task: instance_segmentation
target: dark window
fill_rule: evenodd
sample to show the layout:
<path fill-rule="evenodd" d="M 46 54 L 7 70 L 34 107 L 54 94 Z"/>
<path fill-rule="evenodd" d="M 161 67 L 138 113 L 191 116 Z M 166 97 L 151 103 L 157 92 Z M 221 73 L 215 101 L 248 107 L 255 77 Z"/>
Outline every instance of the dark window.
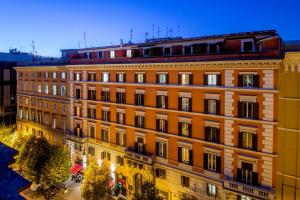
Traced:
<path fill-rule="evenodd" d="M 110 100 L 110 92 L 108 91 L 101 91 L 101 100 L 105 102 L 109 102 Z"/>
<path fill-rule="evenodd" d="M 95 148 L 93 147 L 88 147 L 88 151 L 89 155 L 94 156 L 95 154 Z"/>
<path fill-rule="evenodd" d="M 96 90 L 88 90 L 88 100 L 94 100 L 95 102 L 96 98 Z"/>
<path fill-rule="evenodd" d="M 251 41 L 247 42 L 243 42 L 244 48 L 243 46 L 244 52 L 249 52 L 253 51 L 253 42 Z"/>
<path fill-rule="evenodd" d="M 215 44 L 209 44 L 209 53 L 213 54 L 217 53 L 217 45 Z"/>
<path fill-rule="evenodd" d="M 110 111 L 108 110 L 102 110 L 101 115 L 102 118 L 100 118 L 104 121 L 110 121 Z"/>
<path fill-rule="evenodd" d="M 181 186 L 184 187 L 189 187 L 190 185 L 190 181 L 189 177 L 183 176 L 181 176 Z"/>
<path fill-rule="evenodd" d="M 207 126 L 206 128 L 205 126 L 205 140 L 210 142 L 219 143 L 220 141 L 220 131 L 219 129 L 215 127 L 211 127 Z"/>
<path fill-rule="evenodd" d="M 219 100 L 211 99 L 205 99 L 204 102 L 204 113 L 207 114 L 212 114 L 219 115 L 220 113 L 220 102 Z"/>
<path fill-rule="evenodd" d="M 167 56 L 171 55 L 171 48 L 170 47 L 166 47 L 165 49 L 164 47 L 164 55 Z"/>
<path fill-rule="evenodd" d="M 111 156 L 110 153 L 106 152 L 101 152 L 101 158 L 102 160 L 106 159 L 110 161 L 111 160 Z"/>
<path fill-rule="evenodd" d="M 142 106 L 144 106 L 144 94 L 140 93 L 136 93 L 135 96 L 135 105 Z"/>
<path fill-rule="evenodd" d="M 101 140 L 105 142 L 109 142 L 109 130 L 107 129 L 101 129 Z"/>
<path fill-rule="evenodd" d="M 88 108 L 88 118 L 95 119 L 96 119 L 96 109 L 94 108 Z"/>
<path fill-rule="evenodd" d="M 145 152 L 145 148 L 144 139 L 142 137 L 138 137 L 137 140 L 137 142 L 135 144 L 135 151 L 139 153 L 144 154 Z"/>
<path fill-rule="evenodd" d="M 167 122 L 167 120 L 163 119 L 156 119 L 156 129 L 158 132 L 162 132 L 167 133 L 168 129 Z"/>
<path fill-rule="evenodd" d="M 238 168 L 237 171 L 237 181 L 247 184 L 255 186 L 258 186 L 258 176 L 257 172 L 254 172 L 253 169 L 253 165 L 252 163 L 242 162 L 241 164 L 241 168 Z"/>
<path fill-rule="evenodd" d="M 76 88 L 75 93 L 75 97 L 76 99 L 80 99 L 81 97 L 81 90 L 78 88 Z"/>
<path fill-rule="evenodd" d="M 162 95 L 157 95 L 156 98 L 156 104 L 157 108 L 161 108 L 166 109 L 168 108 L 168 96 Z"/>
<path fill-rule="evenodd" d="M 135 126 L 139 128 L 144 128 L 144 116 L 140 115 L 136 115 L 135 118 Z"/>
<path fill-rule="evenodd" d="M 98 58 L 103 58 L 104 56 L 103 55 L 103 51 L 99 51 L 98 54 Z"/>
<path fill-rule="evenodd" d="M 219 173 L 221 172 L 221 157 L 213 154 L 205 153 L 204 154 L 204 169 L 206 170 L 213 171 Z"/>
<path fill-rule="evenodd" d="M 184 49 L 184 54 L 186 55 L 190 55 L 192 51 L 191 50 L 192 47 L 190 46 L 185 46 Z"/>
<path fill-rule="evenodd" d="M 125 116 L 125 112 L 117 112 L 117 123 L 121 124 L 125 124 L 126 121 Z"/>
<path fill-rule="evenodd" d="M 193 47 L 193 54 L 203 54 L 208 53 L 207 48 L 207 44 L 205 43 L 201 43 L 203 44 L 194 44 Z"/>
<path fill-rule="evenodd" d="M 156 178 L 159 178 L 166 179 L 166 170 L 160 168 L 156 168 L 155 171 Z"/>
<path fill-rule="evenodd" d="M 241 118 L 254 119 L 258 119 L 259 117 L 259 105 L 258 103 L 250 102 L 240 102 L 238 103 L 238 107 L 239 117 Z"/>
<path fill-rule="evenodd" d="M 96 81 L 96 74 L 94 73 L 88 73 L 88 81 Z"/>
<path fill-rule="evenodd" d="M 117 103 L 124 104 L 125 104 L 126 100 L 125 99 L 125 92 L 118 92 L 117 91 L 116 96 Z"/>
<path fill-rule="evenodd" d="M 255 150 L 256 152 L 257 148 L 257 134 L 252 133 L 248 132 L 239 132 L 238 139 L 238 144 L 239 148 L 249 149 L 251 150 Z"/>

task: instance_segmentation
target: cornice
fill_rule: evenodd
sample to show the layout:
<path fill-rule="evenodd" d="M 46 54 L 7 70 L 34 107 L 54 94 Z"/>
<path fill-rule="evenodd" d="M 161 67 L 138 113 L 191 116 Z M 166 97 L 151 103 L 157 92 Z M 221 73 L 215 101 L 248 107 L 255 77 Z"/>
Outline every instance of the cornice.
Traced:
<path fill-rule="evenodd" d="M 300 72 L 300 52 L 286 52 L 285 57 L 283 60 L 283 64 L 285 71 L 287 71 L 296 72 L 294 71 Z"/>
<path fill-rule="evenodd" d="M 282 63 L 282 59 L 271 59 L 269 60 L 241 60 L 219 61 L 192 62 L 190 62 L 154 63 L 150 63 L 118 64 L 91 64 L 73 65 L 51 66 L 38 66 L 18 67 L 14 68 L 17 70 L 28 71 L 32 70 L 36 71 L 55 70 L 100 70 L 98 69 L 105 70 L 135 70 L 139 69 L 146 70 L 160 69 L 161 70 L 165 69 L 172 70 L 184 70 L 189 69 L 187 70 L 212 69 L 278 69 Z"/>

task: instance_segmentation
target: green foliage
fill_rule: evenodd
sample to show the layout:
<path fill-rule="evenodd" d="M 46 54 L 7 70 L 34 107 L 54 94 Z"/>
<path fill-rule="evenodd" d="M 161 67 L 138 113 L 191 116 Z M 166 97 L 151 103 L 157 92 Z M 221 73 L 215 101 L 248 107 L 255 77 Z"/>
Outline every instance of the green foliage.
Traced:
<path fill-rule="evenodd" d="M 6 145 L 12 147 L 12 140 L 14 133 L 13 135 L 13 131 L 12 127 L 6 126 L 3 124 L 1 124 L 0 127 L 0 142 L 1 142 Z"/>
<path fill-rule="evenodd" d="M 141 194 L 139 194 L 136 198 L 136 200 L 149 200 L 147 199 L 156 200 L 160 200 L 160 198 L 157 193 L 156 190 L 155 186 L 152 182 L 148 181 L 146 181 L 142 184 L 141 188 L 141 192 L 142 190 Z"/>
<path fill-rule="evenodd" d="M 32 182 L 41 185 L 41 189 L 45 194 L 49 191 L 56 191 L 57 186 L 61 187 L 62 183 L 69 178 L 69 172 L 71 165 L 70 155 L 67 149 L 60 145 L 51 145 L 45 138 L 33 136 L 30 136 L 26 141 L 24 145 L 20 145 L 21 147 L 19 153 L 16 157 L 16 161 L 13 166 L 15 170 L 19 172 L 26 178 Z"/>
<path fill-rule="evenodd" d="M 34 136 L 31 136 L 28 140 L 22 147 L 19 152 L 18 156 L 16 157 L 16 161 L 14 166 L 16 170 L 20 172 L 30 181 L 38 184 L 40 182 L 41 174 L 42 171 L 45 164 L 50 157 L 51 147 L 51 146 L 45 138 L 38 138 Z"/>
<path fill-rule="evenodd" d="M 56 186 L 65 181 L 69 178 L 70 174 L 69 172 L 71 165 L 70 155 L 68 150 L 64 147 L 60 145 L 53 145 L 51 148 L 50 153 L 50 157 L 46 162 L 41 172 L 41 178 L 40 183 L 44 189 L 48 189 Z"/>
<path fill-rule="evenodd" d="M 110 173 L 110 165 L 108 161 L 103 161 L 101 168 L 98 164 L 94 162 L 90 162 L 87 168 L 84 173 L 84 178 L 83 183 L 81 186 L 81 190 L 83 198 L 91 200 L 98 200 L 102 199 L 108 194 L 110 194 L 111 190 L 111 188 L 109 188 L 109 183 L 112 179 Z"/>
<path fill-rule="evenodd" d="M 12 147 L 16 149 L 16 150 L 20 150 L 25 143 L 29 140 L 30 136 L 24 132 L 22 131 L 16 131 L 13 133 L 12 142 L 11 140 L 12 144 Z"/>

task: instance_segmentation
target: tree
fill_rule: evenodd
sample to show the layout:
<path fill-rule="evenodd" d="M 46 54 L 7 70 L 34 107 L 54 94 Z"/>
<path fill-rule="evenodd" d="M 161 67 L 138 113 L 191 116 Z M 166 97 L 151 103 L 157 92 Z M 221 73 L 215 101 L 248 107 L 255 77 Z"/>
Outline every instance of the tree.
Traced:
<path fill-rule="evenodd" d="M 70 170 L 71 165 L 71 161 L 69 152 L 66 148 L 61 145 L 52 145 L 51 148 L 50 153 L 50 157 L 46 162 L 41 172 L 41 178 L 40 183 L 42 187 L 46 190 L 57 186 L 67 180 L 70 176 L 69 170 Z"/>
<path fill-rule="evenodd" d="M 111 190 L 109 186 L 110 181 L 112 180 L 111 176 L 110 167 L 109 161 L 103 161 L 101 165 L 101 167 L 96 163 L 92 161 L 91 161 L 88 166 L 84 173 L 84 178 L 83 183 L 81 186 L 81 190 L 83 198 L 91 200 L 98 200 L 102 199 L 108 194 L 110 194 Z"/>
<path fill-rule="evenodd" d="M 160 199 L 156 191 L 155 185 L 151 182 L 150 181 L 146 181 L 142 184 L 141 188 L 141 192 L 142 190 L 141 194 L 140 194 L 135 198 L 138 200 L 149 200 L 147 199 L 156 200 L 160 200 Z"/>
<path fill-rule="evenodd" d="M 21 173 L 29 180 L 34 183 L 39 184 L 41 177 L 42 172 L 46 162 L 47 162 L 50 157 L 51 150 L 51 146 L 45 138 L 40 137 L 38 138 L 34 136 L 30 136 L 28 140 L 21 148 L 15 162 L 14 168 Z"/>
<path fill-rule="evenodd" d="M 13 132 L 12 134 L 13 130 L 12 127 L 7 126 L 3 123 L 1 124 L 0 125 L 0 142 L 1 142 L 11 147 L 12 145 L 12 141 L 11 143 L 13 136 Z"/>

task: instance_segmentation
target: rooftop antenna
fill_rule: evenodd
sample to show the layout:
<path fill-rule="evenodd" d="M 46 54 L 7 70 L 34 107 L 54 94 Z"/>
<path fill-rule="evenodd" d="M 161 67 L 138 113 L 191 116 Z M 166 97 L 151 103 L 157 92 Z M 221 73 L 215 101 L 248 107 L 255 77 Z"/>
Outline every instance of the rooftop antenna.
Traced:
<path fill-rule="evenodd" d="M 177 36 L 180 37 L 180 27 L 181 26 L 177 25 Z"/>
<path fill-rule="evenodd" d="M 159 37 L 160 31 L 160 27 L 158 25 L 157 34 L 158 39 Z"/>
<path fill-rule="evenodd" d="M 147 32 L 145 32 L 145 42 L 147 40 L 149 33 Z"/>
<path fill-rule="evenodd" d="M 130 29 L 130 43 L 132 43 L 133 31 L 133 29 Z"/>
<path fill-rule="evenodd" d="M 154 37 L 155 25 L 153 23 L 152 28 L 152 39 L 154 39 Z"/>
<path fill-rule="evenodd" d="M 35 58 L 35 53 L 37 53 L 35 50 L 35 43 L 33 39 L 31 46 L 32 48 L 33 62 Z"/>
<path fill-rule="evenodd" d="M 170 37 L 174 36 L 173 35 L 173 29 L 170 29 L 169 32 Z"/>
<path fill-rule="evenodd" d="M 85 31 L 83 36 L 84 38 L 84 43 L 86 49 L 86 33 Z"/>
<path fill-rule="evenodd" d="M 169 28 L 167 26 L 166 31 L 166 38 L 168 38 L 169 34 Z"/>
<path fill-rule="evenodd" d="M 120 47 L 123 47 L 123 39 L 120 39 Z"/>

